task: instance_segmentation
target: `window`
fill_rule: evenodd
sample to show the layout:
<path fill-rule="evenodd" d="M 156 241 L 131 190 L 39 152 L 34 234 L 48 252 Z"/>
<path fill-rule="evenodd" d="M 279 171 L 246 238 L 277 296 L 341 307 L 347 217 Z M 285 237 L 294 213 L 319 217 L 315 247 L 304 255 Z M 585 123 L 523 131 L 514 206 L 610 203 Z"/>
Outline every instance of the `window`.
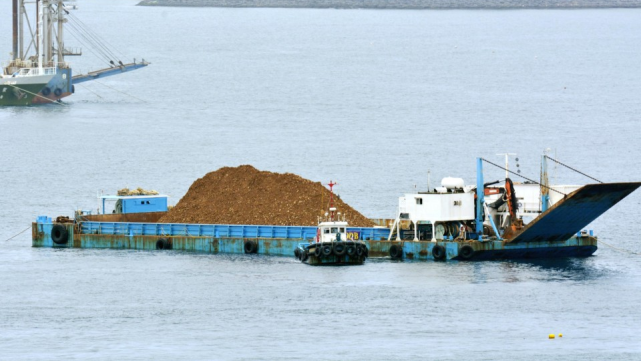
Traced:
<path fill-rule="evenodd" d="M 421 198 L 415 198 L 416 200 L 416 204 L 418 205 L 422 205 L 423 203 L 423 199 Z"/>
<path fill-rule="evenodd" d="M 329 234 L 330 232 L 329 228 L 325 228 L 323 233 L 325 234 Z"/>
<path fill-rule="evenodd" d="M 331 229 L 331 233 L 333 233 L 333 234 L 338 232 L 338 228 L 336 227 L 332 227 Z"/>
<path fill-rule="evenodd" d="M 340 228 L 340 233 L 345 233 L 345 228 Z"/>

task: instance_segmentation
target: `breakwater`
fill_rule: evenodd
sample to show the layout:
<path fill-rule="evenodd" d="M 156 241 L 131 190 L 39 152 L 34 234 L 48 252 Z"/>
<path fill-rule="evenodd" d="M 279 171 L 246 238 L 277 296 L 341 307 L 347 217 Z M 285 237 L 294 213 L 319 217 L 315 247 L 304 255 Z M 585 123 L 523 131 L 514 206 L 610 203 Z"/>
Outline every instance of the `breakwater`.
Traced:
<path fill-rule="evenodd" d="M 365 9 L 520 9 L 548 9 L 571 8 L 636 8 L 641 7 L 641 0 L 506 0 L 380 0 L 143 0 L 137 5 L 146 6 L 171 6 L 194 7 L 241 7 L 252 8 L 257 7 L 280 8 L 333 8 L 354 9 L 358 8 Z"/>

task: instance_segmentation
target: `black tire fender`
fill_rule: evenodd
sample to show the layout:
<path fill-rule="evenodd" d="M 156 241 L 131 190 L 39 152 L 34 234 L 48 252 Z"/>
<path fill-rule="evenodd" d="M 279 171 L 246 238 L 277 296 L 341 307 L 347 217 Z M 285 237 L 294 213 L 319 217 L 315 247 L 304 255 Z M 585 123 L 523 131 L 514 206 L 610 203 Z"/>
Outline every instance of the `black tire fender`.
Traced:
<path fill-rule="evenodd" d="M 314 251 L 314 255 L 317 257 L 320 257 L 322 253 L 321 248 L 322 247 L 318 244 L 317 244 Z"/>
<path fill-rule="evenodd" d="M 301 251 L 300 261 L 303 262 L 305 262 L 308 258 L 309 254 L 308 256 L 308 251 L 306 250 L 302 250 L 304 251 Z"/>
<path fill-rule="evenodd" d="M 58 88 L 54 90 L 54 94 L 56 97 L 60 97 L 62 94 L 62 90 Z"/>
<path fill-rule="evenodd" d="M 244 252 L 247 254 L 253 254 L 257 253 L 258 249 L 258 245 L 255 241 L 249 240 L 244 243 Z"/>
<path fill-rule="evenodd" d="M 54 243 L 60 245 L 67 244 L 68 240 L 69 237 L 67 228 L 64 225 L 60 224 L 56 224 L 52 227 L 51 234 L 51 238 Z"/>
<path fill-rule="evenodd" d="M 321 247 L 323 256 L 329 256 L 332 254 L 333 250 L 333 248 L 331 244 L 326 244 Z"/>
<path fill-rule="evenodd" d="M 390 257 L 393 259 L 402 259 L 403 257 L 403 249 L 401 245 L 391 245 L 389 251 Z"/>
<path fill-rule="evenodd" d="M 463 245 L 459 250 L 458 254 L 460 259 L 464 260 L 468 260 L 472 258 L 473 257 L 475 252 L 474 248 L 470 245 Z"/>
<path fill-rule="evenodd" d="M 446 251 L 444 247 L 440 245 L 435 245 L 432 249 L 432 254 L 434 259 L 437 260 L 445 260 L 446 256 Z"/>
<path fill-rule="evenodd" d="M 345 243 L 343 242 L 338 242 L 334 244 L 333 251 L 336 256 L 341 256 L 345 255 L 347 251 L 347 247 Z"/>
<path fill-rule="evenodd" d="M 352 245 L 348 245 L 346 248 L 346 254 L 350 256 L 352 256 L 356 255 L 357 249 L 356 251 L 356 246 Z"/>
<path fill-rule="evenodd" d="M 172 247 L 171 243 L 168 238 L 159 238 L 156 243 L 156 249 L 159 250 L 168 250 L 172 249 Z"/>
<path fill-rule="evenodd" d="M 51 94 L 51 89 L 49 87 L 45 87 L 45 88 L 41 90 L 41 92 L 43 96 L 47 96 Z"/>

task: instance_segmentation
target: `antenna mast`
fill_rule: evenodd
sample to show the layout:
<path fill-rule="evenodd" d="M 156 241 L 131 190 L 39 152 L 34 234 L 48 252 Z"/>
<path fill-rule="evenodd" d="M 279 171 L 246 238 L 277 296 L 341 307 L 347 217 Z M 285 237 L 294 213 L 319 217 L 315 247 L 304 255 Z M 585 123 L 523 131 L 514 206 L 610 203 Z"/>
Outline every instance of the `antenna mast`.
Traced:
<path fill-rule="evenodd" d="M 333 186 L 337 185 L 337 183 L 332 183 L 334 182 L 330 180 L 330 182 L 328 185 L 330 188 L 330 208 L 329 206 L 330 214 L 330 221 L 334 222 L 336 209 L 335 207 L 334 202 Z"/>

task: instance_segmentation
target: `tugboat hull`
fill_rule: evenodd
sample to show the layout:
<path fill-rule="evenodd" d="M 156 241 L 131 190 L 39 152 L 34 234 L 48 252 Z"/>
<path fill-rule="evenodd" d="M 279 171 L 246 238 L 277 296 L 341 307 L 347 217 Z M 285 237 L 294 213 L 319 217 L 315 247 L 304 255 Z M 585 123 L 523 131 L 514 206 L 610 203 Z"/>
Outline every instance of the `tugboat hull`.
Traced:
<path fill-rule="evenodd" d="M 364 242 L 353 241 L 343 242 L 339 241 L 337 242 L 330 242 L 314 243 L 307 245 L 299 245 L 294 254 L 302 262 L 311 265 L 362 265 L 369 256 L 369 251 L 367 246 Z"/>

